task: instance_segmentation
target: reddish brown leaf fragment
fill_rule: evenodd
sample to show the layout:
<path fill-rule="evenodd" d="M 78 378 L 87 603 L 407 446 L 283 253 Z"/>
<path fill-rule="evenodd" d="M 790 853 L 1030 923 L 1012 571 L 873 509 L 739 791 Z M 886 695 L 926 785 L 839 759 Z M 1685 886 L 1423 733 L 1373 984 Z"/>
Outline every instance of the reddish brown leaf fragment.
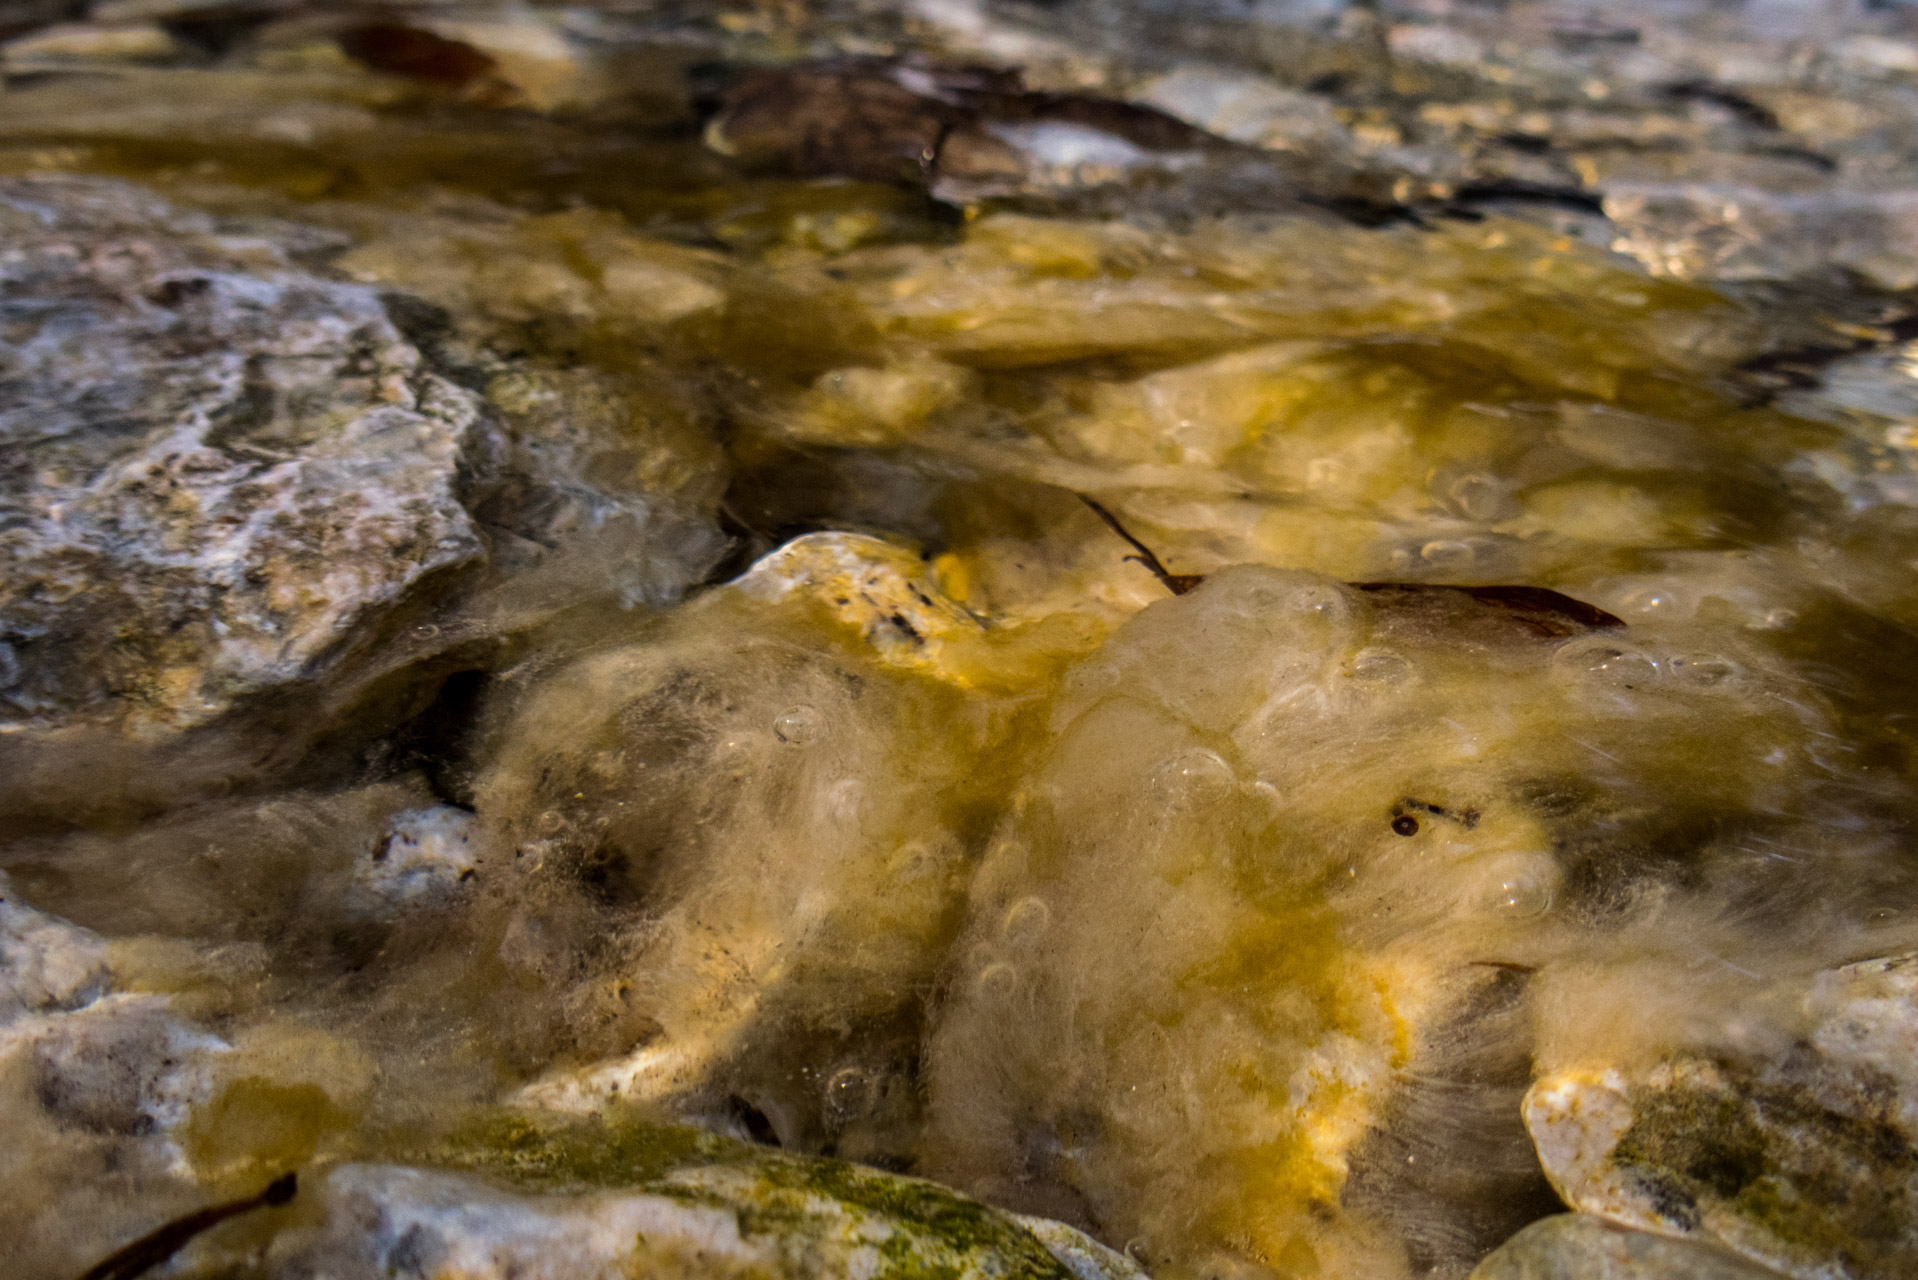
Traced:
<path fill-rule="evenodd" d="M 1542 638 L 1561 639 L 1591 631 L 1625 627 L 1623 620 L 1595 606 L 1547 588 L 1520 585 L 1464 586 L 1418 583 L 1362 582 L 1350 584 L 1357 589 L 1410 604 L 1422 598 L 1435 600 L 1446 595 L 1468 598 Z"/>
<path fill-rule="evenodd" d="M 379 22 L 354 27 L 339 35 L 339 45 L 346 54 L 373 69 L 429 83 L 458 88 L 492 74 L 497 68 L 496 60 L 472 46 L 420 28 L 397 23 Z"/>

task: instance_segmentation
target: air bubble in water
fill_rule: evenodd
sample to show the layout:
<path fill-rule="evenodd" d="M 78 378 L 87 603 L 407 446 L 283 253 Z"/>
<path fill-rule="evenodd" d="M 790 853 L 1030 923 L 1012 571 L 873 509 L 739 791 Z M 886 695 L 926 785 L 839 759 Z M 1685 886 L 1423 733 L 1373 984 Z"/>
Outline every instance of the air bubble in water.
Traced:
<path fill-rule="evenodd" d="M 1542 880 L 1520 877 L 1502 881 L 1494 897 L 1494 905 L 1499 913 L 1518 919 L 1529 919 L 1544 915 L 1551 908 L 1554 896 L 1550 884 Z"/>
<path fill-rule="evenodd" d="M 1324 582 L 1306 582 L 1279 593 L 1273 603 L 1279 609 L 1333 621 L 1343 618 L 1351 611 L 1350 599 L 1337 587 Z"/>
<path fill-rule="evenodd" d="M 430 641 L 438 638 L 441 633 L 440 627 L 433 624 L 423 624 L 414 628 L 413 633 L 416 638 L 425 641 Z"/>
<path fill-rule="evenodd" d="M 988 965 L 980 971 L 975 981 L 977 992 L 984 999 L 996 1001 L 1010 997 L 1018 987 L 1019 976 L 1016 967 L 1008 962 L 1000 961 Z"/>
<path fill-rule="evenodd" d="M 1038 897 L 1026 897 L 1014 903 L 1007 909 L 1002 922 L 1002 933 L 1007 942 L 1017 945 L 1028 944 L 1038 939 L 1049 927 L 1052 913 L 1046 902 Z"/>
<path fill-rule="evenodd" d="M 1411 662 L 1401 655 L 1387 648 L 1376 646 L 1369 646 L 1360 650 L 1353 658 L 1349 668 L 1353 678 L 1370 684 L 1385 685 L 1400 685 L 1410 679 L 1413 669 Z"/>
<path fill-rule="evenodd" d="M 549 836 L 558 832 L 564 825 L 564 817 L 558 810 L 546 810 L 539 814 L 536 820 L 535 825 L 537 832 L 542 835 Z"/>
<path fill-rule="evenodd" d="M 1554 656 L 1554 666 L 1564 675 L 1590 685 L 1618 689 L 1642 689 L 1656 682 L 1660 675 L 1659 663 L 1649 655 L 1639 650 L 1605 640 L 1592 639 L 1567 644 Z"/>
<path fill-rule="evenodd" d="M 792 745 L 805 746 L 818 738 L 821 728 L 820 716 L 813 707 L 801 705 L 787 710 L 776 717 L 773 723 L 773 732 L 779 741 Z"/>
<path fill-rule="evenodd" d="M 1432 567 L 1444 569 L 1457 569 L 1470 565 L 1476 558 L 1475 548 L 1467 541 L 1444 539 L 1430 541 L 1422 545 L 1419 553 L 1422 560 Z"/>
<path fill-rule="evenodd" d="M 842 1125 L 872 1114 L 877 1108 L 880 1091 L 879 1081 L 875 1074 L 860 1066 L 846 1066 L 834 1072 L 824 1086 L 824 1109 L 831 1122 Z"/>
<path fill-rule="evenodd" d="M 1691 687 L 1704 688 L 1722 686 L 1732 681 L 1738 673 L 1737 665 L 1724 658 L 1710 654 L 1685 654 L 1672 657 L 1666 664 L 1668 670 L 1677 682 Z"/>
<path fill-rule="evenodd" d="M 1506 488 L 1495 476 L 1475 472 L 1459 476 L 1447 488 L 1446 493 L 1455 509 L 1467 519 L 1485 522 L 1498 520 L 1507 513 L 1510 503 Z"/>
<path fill-rule="evenodd" d="M 1642 586 L 1627 593 L 1617 601 L 1620 612 L 1659 616 L 1669 616 L 1677 614 L 1679 602 L 1676 594 L 1671 588 L 1662 586 Z"/>
<path fill-rule="evenodd" d="M 1495 915 L 1509 920 L 1528 920 L 1541 917 L 1551 910 L 1555 895 L 1555 879 L 1548 859 L 1541 857 L 1512 858 L 1499 866 L 1486 897 L 1486 904 Z"/>
<path fill-rule="evenodd" d="M 1235 776 L 1230 765 L 1217 753 L 1207 749 L 1195 747 L 1179 752 L 1162 763 L 1154 772 L 1153 778 L 1156 789 L 1168 799 L 1177 799 L 1225 789 L 1235 783 Z"/>
<path fill-rule="evenodd" d="M 1213 598 L 1242 616 L 1264 620 L 1278 620 L 1302 615 L 1308 619 L 1339 620 L 1350 612 L 1350 601 L 1341 589 L 1327 582 L 1310 580 L 1287 580 L 1274 576 L 1250 581 L 1243 578 L 1233 578 L 1228 593 Z"/>

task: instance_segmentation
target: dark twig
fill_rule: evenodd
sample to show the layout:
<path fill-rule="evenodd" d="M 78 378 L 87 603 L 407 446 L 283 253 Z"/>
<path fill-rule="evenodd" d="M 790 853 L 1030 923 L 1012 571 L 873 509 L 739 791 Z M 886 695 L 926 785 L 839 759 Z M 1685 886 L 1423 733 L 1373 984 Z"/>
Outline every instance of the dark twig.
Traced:
<path fill-rule="evenodd" d="M 221 1222 L 259 1208 L 283 1205 L 292 1199 L 297 1189 L 296 1173 L 289 1172 L 271 1183 L 256 1195 L 194 1211 L 162 1226 L 117 1251 L 85 1273 L 79 1280 L 133 1280 L 167 1261 L 194 1238 Z"/>
<path fill-rule="evenodd" d="M 1079 498 L 1113 531 L 1135 549 L 1138 554 L 1124 557 L 1145 567 L 1174 595 L 1182 595 L 1194 589 L 1203 581 L 1203 575 L 1172 574 L 1149 547 L 1129 532 L 1111 511 L 1087 494 L 1077 494 Z"/>

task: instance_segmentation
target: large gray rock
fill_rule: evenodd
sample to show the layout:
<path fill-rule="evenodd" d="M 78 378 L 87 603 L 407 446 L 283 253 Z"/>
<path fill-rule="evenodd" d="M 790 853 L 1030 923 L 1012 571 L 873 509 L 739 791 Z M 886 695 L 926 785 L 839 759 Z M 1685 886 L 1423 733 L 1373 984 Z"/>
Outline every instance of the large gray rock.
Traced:
<path fill-rule="evenodd" d="M 180 209 L 133 185 L 88 177 L 0 179 L 0 745 L 0 810 L 71 818 L 92 810 L 163 807 L 218 788 L 282 774 L 318 736 L 397 716 L 430 681 L 406 673 L 460 645 L 486 647 L 563 609 L 609 596 L 617 609 L 668 603 L 703 574 L 724 545 L 695 497 L 651 483 L 665 446 L 628 429 L 626 402 L 586 377 L 487 355 L 463 364 L 436 345 L 454 320 L 418 300 L 329 276 L 321 263 L 349 243 L 344 235 L 258 219 L 240 223 Z"/>
<path fill-rule="evenodd" d="M 230 234 L 123 184 L 73 179 L 21 179 L 0 184 L 0 219 L 8 244 L 1 261 L 0 436 L 8 454 L 0 491 L 0 699 L 10 730 L 111 720 L 141 734 L 164 734 L 207 722 L 249 695 L 322 674 L 350 643 L 428 581 L 480 558 L 486 549 L 461 499 L 470 473 L 495 436 L 480 399 L 427 370 L 368 288 L 326 280 L 294 263 L 288 242 Z"/>

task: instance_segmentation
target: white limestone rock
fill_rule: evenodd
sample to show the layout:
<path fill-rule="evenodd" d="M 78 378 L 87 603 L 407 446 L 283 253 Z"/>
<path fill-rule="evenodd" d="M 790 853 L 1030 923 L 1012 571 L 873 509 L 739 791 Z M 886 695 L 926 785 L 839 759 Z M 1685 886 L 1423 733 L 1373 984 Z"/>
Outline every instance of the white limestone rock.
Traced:
<path fill-rule="evenodd" d="M 225 234 L 210 218 L 181 212 L 132 186 L 101 180 L 42 178 L 0 183 L 0 322 L 6 326 L 0 432 L 8 461 L 0 478 L 0 636 L 5 656 L 0 726 L 11 732 L 106 722 L 158 737 L 206 723 L 249 696 L 323 676 L 349 645 L 434 579 L 480 560 L 486 547 L 461 500 L 495 435 L 480 399 L 430 371 L 388 318 L 374 290 L 321 278 L 294 262 L 299 240 Z"/>
<path fill-rule="evenodd" d="M 212 1067 L 229 1049 L 224 1042 L 180 1019 L 165 995 L 116 990 L 105 938 L 18 901 L 6 877 L 0 874 L 0 1124 L 0 1188 L 9 1276 L 73 1275 L 96 1259 L 100 1239 L 134 1238 L 194 1204 L 198 1196 L 176 1134 L 212 1086 Z"/>

